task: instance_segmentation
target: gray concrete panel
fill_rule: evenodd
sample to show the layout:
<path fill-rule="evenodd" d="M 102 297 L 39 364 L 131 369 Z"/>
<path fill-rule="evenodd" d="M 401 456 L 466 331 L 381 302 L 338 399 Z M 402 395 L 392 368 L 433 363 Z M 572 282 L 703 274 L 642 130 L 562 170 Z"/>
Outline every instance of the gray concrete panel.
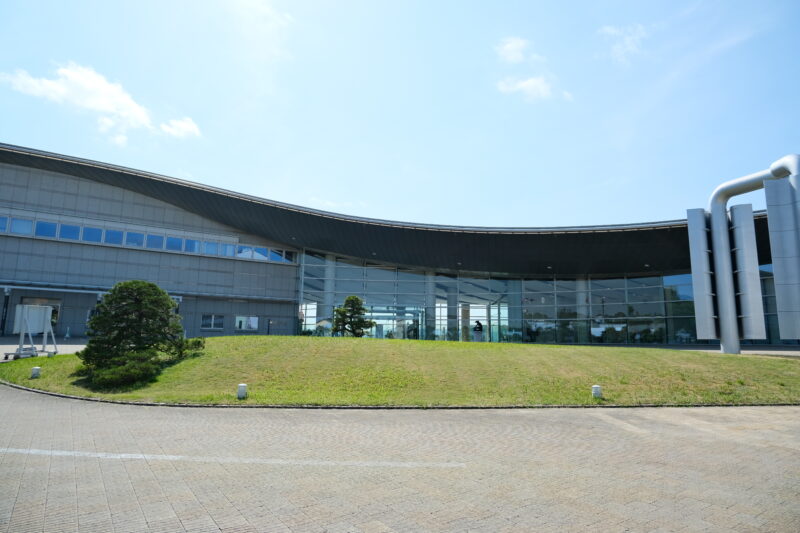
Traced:
<path fill-rule="evenodd" d="M 738 313 L 741 324 L 740 336 L 744 339 L 766 339 L 766 330 L 755 231 L 752 206 L 747 204 L 733 206 L 730 210 L 732 231 L 731 232 L 732 244 L 735 261 L 735 273 L 737 284 Z"/>
<path fill-rule="evenodd" d="M 687 210 L 689 245 L 692 269 L 692 277 L 697 337 L 699 339 L 718 339 L 714 309 L 713 297 L 714 291 L 711 276 L 710 254 L 706 213 L 703 208 Z"/>
<path fill-rule="evenodd" d="M 780 337 L 784 339 L 800 339 L 800 276 L 800 233 L 798 223 L 800 219 L 800 195 L 796 189 L 796 185 L 791 177 L 765 181 L 767 203 L 770 243 L 773 260 L 773 271 Z"/>

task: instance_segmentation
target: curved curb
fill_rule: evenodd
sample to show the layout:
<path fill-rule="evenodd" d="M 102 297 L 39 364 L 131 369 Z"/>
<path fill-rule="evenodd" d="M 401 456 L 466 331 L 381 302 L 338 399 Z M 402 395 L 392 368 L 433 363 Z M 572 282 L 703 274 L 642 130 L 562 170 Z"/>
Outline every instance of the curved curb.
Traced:
<path fill-rule="evenodd" d="M 141 402 L 77 396 L 31 388 L 16 384 L 0 379 L 0 384 L 19 390 L 68 399 L 112 404 L 138 406 L 162 407 L 199 408 L 246 408 L 279 409 L 352 410 L 501 410 L 524 409 L 577 409 L 610 408 L 620 409 L 670 407 L 677 408 L 726 407 L 761 407 L 800 406 L 800 402 L 792 403 L 771 403 L 715 404 L 674 404 L 598 405 L 563 404 L 552 405 L 546 404 L 523 405 L 487 406 L 433 406 L 393 405 L 322 405 L 300 404 L 293 405 L 271 404 L 205 404 L 181 403 Z"/>

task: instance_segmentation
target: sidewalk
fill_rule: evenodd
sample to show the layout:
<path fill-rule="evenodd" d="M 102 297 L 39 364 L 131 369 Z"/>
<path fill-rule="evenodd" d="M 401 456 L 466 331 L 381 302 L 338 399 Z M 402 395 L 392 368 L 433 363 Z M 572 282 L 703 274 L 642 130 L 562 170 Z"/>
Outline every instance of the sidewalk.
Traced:
<path fill-rule="evenodd" d="M 56 341 L 59 354 L 71 354 L 81 350 L 86 346 L 87 339 L 82 337 L 76 338 L 64 339 L 57 336 Z M 0 362 L 4 361 L 5 353 L 15 352 L 19 344 L 19 338 L 16 334 L 15 336 L 4 336 L 0 337 Z M 37 348 L 41 349 L 42 335 L 33 336 L 34 343 Z M 8 359 L 11 360 L 11 355 Z M 46 356 L 46 354 L 40 356 Z"/>

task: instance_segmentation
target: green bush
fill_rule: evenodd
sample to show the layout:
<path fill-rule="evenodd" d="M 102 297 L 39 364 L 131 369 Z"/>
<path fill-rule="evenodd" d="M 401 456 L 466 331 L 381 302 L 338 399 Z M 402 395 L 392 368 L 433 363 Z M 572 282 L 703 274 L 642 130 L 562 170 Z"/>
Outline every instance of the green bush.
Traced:
<path fill-rule="evenodd" d="M 202 353 L 205 348 L 205 338 L 203 337 L 193 338 L 189 339 L 181 337 L 172 341 L 168 347 L 167 352 L 169 354 L 168 361 L 172 363 L 180 361 L 190 357 L 196 357 L 202 354 Z"/>
<path fill-rule="evenodd" d="M 104 389 L 127 387 L 152 381 L 160 373 L 159 355 L 155 348 L 136 352 L 130 352 L 116 358 L 108 360 L 109 365 L 99 368 L 95 368 L 91 371 L 90 378 L 93 386 Z"/>

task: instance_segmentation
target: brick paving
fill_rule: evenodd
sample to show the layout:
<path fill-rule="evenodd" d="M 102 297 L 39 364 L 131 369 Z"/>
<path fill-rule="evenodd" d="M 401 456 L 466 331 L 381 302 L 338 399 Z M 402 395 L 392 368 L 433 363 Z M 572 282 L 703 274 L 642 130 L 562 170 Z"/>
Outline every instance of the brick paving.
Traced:
<path fill-rule="evenodd" d="M 0 386 L 0 531 L 14 532 L 217 532 L 560 531 L 800 531 L 800 407 L 392 411 L 346 410 L 172 408 L 116 405 L 57 398 Z"/>

